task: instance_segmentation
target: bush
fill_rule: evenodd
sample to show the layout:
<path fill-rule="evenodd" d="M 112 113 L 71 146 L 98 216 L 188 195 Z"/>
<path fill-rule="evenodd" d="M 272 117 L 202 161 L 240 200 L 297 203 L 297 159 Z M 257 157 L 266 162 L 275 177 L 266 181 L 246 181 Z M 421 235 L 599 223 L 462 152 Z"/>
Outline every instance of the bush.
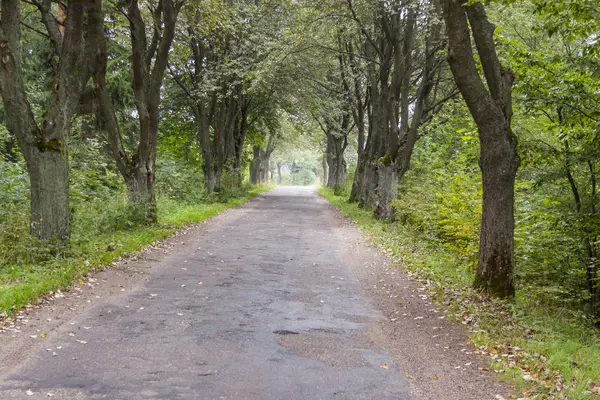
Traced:
<path fill-rule="evenodd" d="M 178 200 L 193 203 L 206 201 L 207 197 L 204 186 L 204 177 L 201 169 L 192 167 L 181 161 L 166 159 L 162 159 L 157 162 L 156 179 L 156 191 L 158 196 L 174 200 Z"/>

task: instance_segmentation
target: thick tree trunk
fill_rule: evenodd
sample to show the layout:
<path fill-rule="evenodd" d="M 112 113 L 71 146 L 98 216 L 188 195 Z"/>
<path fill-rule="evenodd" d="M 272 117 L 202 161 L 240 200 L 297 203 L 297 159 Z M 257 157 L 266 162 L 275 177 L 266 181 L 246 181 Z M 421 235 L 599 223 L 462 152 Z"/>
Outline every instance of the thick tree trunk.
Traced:
<path fill-rule="evenodd" d="M 516 151 L 516 141 L 510 127 L 512 112 L 511 90 L 514 76 L 510 69 L 502 67 L 496 53 L 493 37 L 494 27 L 488 20 L 482 3 L 467 5 L 461 0 L 444 0 L 443 5 L 449 48 L 448 59 L 454 78 L 478 128 L 480 144 L 480 164 L 483 180 L 482 221 L 480 234 L 479 257 L 474 286 L 492 295 L 503 297 L 514 296 L 513 256 L 514 248 L 514 184 L 519 161 Z M 471 41 L 470 31 L 472 31 L 486 81 L 487 87 L 481 79 L 474 58 Z"/>
<path fill-rule="evenodd" d="M 137 215 L 142 223 L 152 223 L 157 221 L 157 215 L 154 182 L 154 169 L 145 165 L 140 165 L 126 178 L 130 202 L 144 211 L 143 215 Z"/>
<path fill-rule="evenodd" d="M 359 207 L 370 209 L 374 209 L 376 202 L 376 191 L 378 183 L 377 165 L 378 161 L 383 155 L 382 149 L 386 149 L 381 144 L 383 133 L 379 127 L 383 126 L 383 122 L 381 116 L 381 110 L 380 97 L 377 91 L 373 89 L 372 94 L 372 114 L 370 119 L 369 132 L 363 158 L 362 173 L 361 173 L 358 196 Z"/>
<path fill-rule="evenodd" d="M 207 166 L 206 164 L 203 166 L 205 189 L 208 194 L 213 193 L 216 191 L 216 179 L 214 170 L 211 165 Z"/>
<path fill-rule="evenodd" d="M 275 164 L 269 162 L 270 176 L 271 183 L 275 183 L 275 171 L 276 167 Z"/>
<path fill-rule="evenodd" d="M 265 154 L 261 155 L 262 160 L 260 170 L 260 181 L 265 184 L 268 183 L 269 177 L 269 173 L 270 157 Z"/>
<path fill-rule="evenodd" d="M 479 132 L 482 142 L 480 164 L 483 180 L 482 222 L 481 227 L 479 253 L 479 261 L 474 283 L 474 287 L 483 289 L 489 293 L 503 297 L 514 295 L 513 268 L 514 240 L 514 189 L 515 179 L 518 163 L 514 143 L 509 139 L 511 135 L 510 128 L 498 119 L 497 123 L 482 128 L 485 132 Z"/>
<path fill-rule="evenodd" d="M 270 170 L 270 158 L 273 150 L 274 136 L 270 135 L 265 149 L 261 148 L 261 146 L 253 146 L 253 159 L 250 166 L 250 181 L 252 184 L 267 183 Z"/>
<path fill-rule="evenodd" d="M 215 161 L 216 154 L 213 154 L 213 147 L 211 139 L 210 124 L 211 115 L 213 114 L 212 110 L 212 106 L 216 104 L 216 101 L 211 101 L 211 107 L 206 107 L 202 100 L 197 105 L 195 114 L 197 129 L 197 138 L 201 148 L 203 167 L 205 191 L 209 194 L 216 192 L 217 182 L 215 171 L 216 168 Z"/>
<path fill-rule="evenodd" d="M 70 216 L 68 175 L 69 171 L 65 145 L 61 145 L 59 149 L 47 149 L 43 151 L 38 151 L 35 159 L 27 162 L 30 179 L 31 189 L 31 232 L 38 238 L 45 241 L 50 240 L 67 241 L 70 236 Z"/>
<path fill-rule="evenodd" d="M 376 202 L 376 192 L 378 184 L 377 161 L 367 161 L 364 167 L 362 177 L 362 185 L 360 185 L 361 191 L 359 199 L 359 206 L 365 208 L 374 209 Z"/>
<path fill-rule="evenodd" d="M 245 142 L 247 134 L 248 124 L 248 113 L 249 103 L 245 96 L 242 96 L 239 127 L 237 134 L 235 138 L 235 150 L 234 173 L 236 177 L 236 183 L 237 187 L 241 187 L 242 183 L 242 160 Z"/>
<path fill-rule="evenodd" d="M 397 185 L 396 164 L 391 162 L 389 163 L 384 163 L 380 162 L 377 166 L 377 200 L 374 211 L 376 217 L 378 218 L 392 221 L 395 216 L 395 209 L 392 202 L 397 198 Z"/>

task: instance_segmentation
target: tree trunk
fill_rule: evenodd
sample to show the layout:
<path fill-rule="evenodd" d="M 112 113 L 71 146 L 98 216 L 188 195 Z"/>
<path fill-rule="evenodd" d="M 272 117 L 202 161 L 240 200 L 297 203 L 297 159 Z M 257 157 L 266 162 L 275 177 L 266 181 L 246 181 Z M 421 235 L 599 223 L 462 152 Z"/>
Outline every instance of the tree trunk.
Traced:
<path fill-rule="evenodd" d="M 323 178 L 323 184 L 324 186 L 328 186 L 329 171 L 329 167 L 327 161 L 327 157 L 325 154 L 323 158 L 322 158 Z"/>
<path fill-rule="evenodd" d="M 236 185 L 241 188 L 242 182 L 242 160 L 245 142 L 247 134 L 248 124 L 248 116 L 249 102 L 243 94 L 241 104 L 239 128 L 235 140 L 235 153 L 234 172 L 236 176 Z"/>
<path fill-rule="evenodd" d="M 381 96 L 378 91 L 372 89 L 371 100 L 372 98 L 372 112 L 369 127 L 369 132 L 365 149 L 363 153 L 363 158 L 362 173 L 360 179 L 361 183 L 358 186 L 358 199 L 359 207 L 374 209 L 376 202 L 376 191 L 378 183 L 377 165 L 378 161 L 384 154 L 385 147 L 380 143 L 382 142 L 383 130 L 379 128 L 384 125 L 381 115 L 382 106 L 381 105 Z"/>
<path fill-rule="evenodd" d="M 260 170 L 260 179 L 261 183 L 265 184 L 268 183 L 269 177 L 269 169 L 270 157 L 267 157 L 264 153 L 261 157 L 262 160 Z"/>
<path fill-rule="evenodd" d="M 282 165 L 281 162 L 277 162 L 277 173 L 278 175 L 277 184 L 280 185 L 282 184 L 282 176 L 281 169 Z"/>
<path fill-rule="evenodd" d="M 215 193 L 216 191 L 217 183 L 214 169 L 212 165 L 208 165 L 204 164 L 203 167 L 204 176 L 205 184 L 205 189 L 208 194 Z"/>
<path fill-rule="evenodd" d="M 483 179 L 482 221 L 481 225 L 478 266 L 474 282 L 474 286 L 494 295 L 505 297 L 514 295 L 513 268 L 514 240 L 514 190 L 515 178 L 518 165 L 514 143 L 509 139 L 511 134 L 509 127 L 498 118 L 497 124 L 486 125 L 480 133 L 480 137 L 482 142 L 480 163 Z"/>
<path fill-rule="evenodd" d="M 361 202 L 362 195 L 364 190 L 363 185 L 365 173 L 365 166 L 368 152 L 369 138 L 371 136 L 373 124 L 372 123 L 372 100 L 369 99 L 367 103 L 368 134 L 365 145 L 364 132 L 364 125 L 363 127 L 362 142 L 359 140 L 359 146 L 365 146 L 363 147 L 359 147 L 358 156 L 358 160 L 349 201 L 350 203 Z M 360 140 L 360 129 L 359 131 L 359 138 Z"/>
<path fill-rule="evenodd" d="M 516 151 L 516 139 L 511 132 L 512 102 L 511 93 L 514 76 L 510 69 L 502 67 L 496 53 L 493 37 L 494 26 L 488 21 L 483 4 L 477 3 L 466 5 L 463 0 L 443 0 L 443 10 L 449 45 L 448 60 L 453 76 L 478 128 L 480 144 L 480 159 L 479 164 L 482 171 L 483 185 L 482 216 L 479 250 L 479 258 L 474 286 L 494 296 L 509 297 L 514 295 L 513 257 L 514 251 L 514 184 L 519 161 Z M 481 79 L 475 62 L 471 41 L 470 30 L 471 28 L 487 85 Z"/>
<path fill-rule="evenodd" d="M 223 173 L 222 168 L 216 168 L 214 172 L 214 191 L 215 193 L 219 193 L 220 192 L 222 188 L 221 183 L 222 171 Z"/>
<path fill-rule="evenodd" d="M 344 144 L 346 140 L 344 136 L 336 137 L 333 133 L 327 134 L 327 155 L 328 173 L 327 186 L 337 194 L 341 194 L 345 190 L 346 176 L 347 174 L 346 163 L 344 159 Z"/>
<path fill-rule="evenodd" d="M 127 0 L 125 10 L 129 25 L 132 55 L 132 70 L 133 74 L 132 85 L 134 101 L 139 118 L 139 138 L 136 151 L 130 158 L 125 150 L 115 111 L 106 87 L 106 75 L 108 51 L 106 36 L 102 35 L 103 40 L 98 44 L 100 56 L 96 61 L 97 66 L 94 76 L 94 89 L 96 93 L 98 118 L 105 126 L 109 146 L 118 168 L 128 187 L 131 202 L 144 209 L 144 222 L 156 222 L 157 218 L 155 191 L 154 187 L 159 117 L 159 106 L 163 79 L 168 60 L 169 51 L 175 34 L 175 27 L 181 4 L 170 0 L 161 0 L 160 5 L 153 16 L 154 22 L 152 30 L 147 29 L 137 0 Z M 149 44 L 146 35 L 149 30 L 154 34 Z"/>
<path fill-rule="evenodd" d="M 258 146 L 253 146 L 253 158 L 251 162 L 250 169 L 249 179 L 251 184 L 256 185 L 254 184 L 258 184 L 259 179 L 260 159 L 260 147 Z"/>
<path fill-rule="evenodd" d="M 395 216 L 395 209 L 392 202 L 397 198 L 397 185 L 396 164 L 392 162 L 388 163 L 379 162 L 377 166 L 377 200 L 374 211 L 376 218 L 393 221 Z"/>
<path fill-rule="evenodd" d="M 361 189 L 362 183 L 362 179 L 364 171 L 363 161 L 363 157 L 359 155 L 357 165 L 354 176 L 350 195 L 348 201 L 352 203 L 358 202 L 359 198 L 359 193 L 363 190 Z"/>
<path fill-rule="evenodd" d="M 70 236 L 70 216 L 68 175 L 69 171 L 65 145 L 61 145 L 59 149 L 48 149 L 44 151 L 38 151 L 35 159 L 27 162 L 31 188 L 31 233 L 43 241 L 50 240 L 67 241 Z"/>

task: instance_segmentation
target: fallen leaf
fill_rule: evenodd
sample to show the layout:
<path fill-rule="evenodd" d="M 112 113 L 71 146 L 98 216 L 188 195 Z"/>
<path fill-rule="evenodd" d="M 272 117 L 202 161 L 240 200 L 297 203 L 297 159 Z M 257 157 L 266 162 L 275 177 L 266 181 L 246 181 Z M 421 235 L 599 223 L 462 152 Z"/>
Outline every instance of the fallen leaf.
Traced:
<path fill-rule="evenodd" d="M 528 374 L 524 374 L 523 377 L 524 380 L 529 381 L 535 381 L 535 378 L 532 376 Z"/>

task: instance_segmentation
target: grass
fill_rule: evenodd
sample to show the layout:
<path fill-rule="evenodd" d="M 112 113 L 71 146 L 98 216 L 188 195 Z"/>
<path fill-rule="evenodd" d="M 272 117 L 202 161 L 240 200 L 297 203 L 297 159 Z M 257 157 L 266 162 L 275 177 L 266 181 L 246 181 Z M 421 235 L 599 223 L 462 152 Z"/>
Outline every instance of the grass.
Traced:
<path fill-rule="evenodd" d="M 242 197 L 235 197 L 222 202 L 191 204 L 183 204 L 170 200 L 158 201 L 159 223 L 149 226 L 138 226 L 108 234 L 95 236 L 91 238 L 74 236 L 72 243 L 68 251 L 56 254 L 49 260 L 41 264 L 6 266 L 0 268 L 0 315 L 10 315 L 21 308 L 54 291 L 68 289 L 73 282 L 93 271 L 101 269 L 118 259 L 141 250 L 148 245 L 166 238 L 184 226 L 191 225 L 207 220 L 226 209 L 242 204 L 258 194 L 273 188 L 268 186 L 250 188 Z"/>
<path fill-rule="evenodd" d="M 360 226 L 370 239 L 425 284 L 438 303 L 446 307 L 449 317 L 466 325 L 472 332 L 471 342 L 482 352 L 489 355 L 491 368 L 501 373 L 501 377 L 516 386 L 523 393 L 520 397 L 530 399 L 600 399 L 600 336 L 598 330 L 592 327 L 583 314 L 548 307 L 529 294 L 521 292 L 514 301 L 508 302 L 490 299 L 470 289 L 474 272 L 470 263 L 460 259 L 459 254 L 436 238 L 415 230 L 409 224 L 381 222 L 375 219 L 371 212 L 349 203 L 326 188 L 321 188 L 318 192 Z"/>

